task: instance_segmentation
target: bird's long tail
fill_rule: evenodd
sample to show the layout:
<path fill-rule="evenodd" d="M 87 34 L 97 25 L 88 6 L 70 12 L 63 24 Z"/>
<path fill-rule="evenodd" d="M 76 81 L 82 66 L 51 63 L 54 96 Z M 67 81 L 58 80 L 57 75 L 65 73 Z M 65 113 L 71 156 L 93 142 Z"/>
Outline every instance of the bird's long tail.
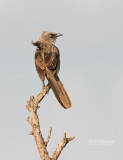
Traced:
<path fill-rule="evenodd" d="M 64 109 L 70 108 L 71 106 L 71 102 L 69 97 L 58 76 L 55 76 L 55 78 L 51 71 L 47 68 L 46 67 L 47 77 L 47 78 L 55 95 L 57 99 Z"/>

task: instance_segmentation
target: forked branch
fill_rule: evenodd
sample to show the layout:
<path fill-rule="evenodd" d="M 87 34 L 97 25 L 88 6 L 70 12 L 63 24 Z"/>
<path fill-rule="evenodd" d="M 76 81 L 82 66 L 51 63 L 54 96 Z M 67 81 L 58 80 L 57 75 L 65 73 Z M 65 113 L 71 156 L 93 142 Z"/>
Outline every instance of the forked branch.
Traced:
<path fill-rule="evenodd" d="M 50 89 L 50 86 L 48 85 L 46 86 L 45 86 L 39 95 L 38 94 L 36 98 L 33 97 L 35 96 L 31 96 L 29 101 L 27 101 L 27 103 L 26 107 L 31 114 L 31 120 L 28 116 L 27 121 L 32 127 L 32 131 L 29 134 L 34 136 L 37 146 L 40 156 L 42 160 L 57 160 L 60 154 L 63 149 L 67 144 L 68 142 L 69 144 L 69 141 L 73 140 L 75 137 L 66 138 L 66 133 L 64 133 L 64 136 L 62 141 L 58 146 L 55 151 L 52 157 L 52 159 L 49 155 L 46 147 L 47 147 L 49 141 L 51 136 L 52 128 L 50 128 L 48 136 L 46 142 L 45 142 L 40 129 L 39 119 L 37 113 L 37 109 L 38 109 L 41 107 L 38 105 Z"/>
<path fill-rule="evenodd" d="M 58 146 L 53 155 L 53 156 L 52 160 L 57 160 L 60 154 L 63 149 L 64 147 L 65 149 L 65 145 L 66 147 L 67 143 L 70 143 L 68 142 L 72 140 L 76 137 L 73 136 L 68 138 L 66 138 L 66 133 L 64 133 L 63 139 L 59 145 Z"/>

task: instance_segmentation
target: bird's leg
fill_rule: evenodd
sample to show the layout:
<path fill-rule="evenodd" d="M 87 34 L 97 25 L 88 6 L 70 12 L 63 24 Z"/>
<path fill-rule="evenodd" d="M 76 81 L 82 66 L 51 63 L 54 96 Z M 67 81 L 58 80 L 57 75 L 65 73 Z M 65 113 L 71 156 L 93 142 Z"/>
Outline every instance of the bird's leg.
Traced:
<path fill-rule="evenodd" d="M 47 84 L 48 88 L 47 94 L 48 94 L 51 87 L 50 83 Z M 46 87 L 44 81 L 42 81 L 43 85 L 42 83 L 42 90 Z"/>
<path fill-rule="evenodd" d="M 51 86 L 49 82 L 48 82 L 47 86 L 50 88 L 51 88 Z M 47 95 L 49 92 L 48 90 Z M 50 90 L 50 89 L 49 88 L 49 90 Z"/>
<path fill-rule="evenodd" d="M 45 84 L 43 80 L 42 91 L 45 87 Z"/>

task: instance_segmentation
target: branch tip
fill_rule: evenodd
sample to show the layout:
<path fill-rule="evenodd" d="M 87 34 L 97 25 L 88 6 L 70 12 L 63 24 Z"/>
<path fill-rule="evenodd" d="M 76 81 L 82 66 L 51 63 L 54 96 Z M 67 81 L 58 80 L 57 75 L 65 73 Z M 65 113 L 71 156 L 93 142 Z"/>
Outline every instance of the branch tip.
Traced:
<path fill-rule="evenodd" d="M 66 133 L 65 131 L 63 139 L 65 140 L 66 138 Z"/>
<path fill-rule="evenodd" d="M 50 127 L 49 133 L 47 139 L 45 143 L 45 145 L 46 147 L 50 139 L 52 130 L 52 127 Z"/>
<path fill-rule="evenodd" d="M 29 116 L 28 116 L 26 121 L 31 125 L 32 125 L 31 121 L 30 120 Z"/>
<path fill-rule="evenodd" d="M 31 96 L 30 99 L 30 101 L 33 101 L 34 100 L 34 96 Z"/>
<path fill-rule="evenodd" d="M 28 135 L 34 135 L 34 132 L 32 130 L 31 133 L 30 131 Z"/>
<path fill-rule="evenodd" d="M 73 136 L 68 138 L 68 142 L 76 138 L 74 137 L 76 136 Z"/>

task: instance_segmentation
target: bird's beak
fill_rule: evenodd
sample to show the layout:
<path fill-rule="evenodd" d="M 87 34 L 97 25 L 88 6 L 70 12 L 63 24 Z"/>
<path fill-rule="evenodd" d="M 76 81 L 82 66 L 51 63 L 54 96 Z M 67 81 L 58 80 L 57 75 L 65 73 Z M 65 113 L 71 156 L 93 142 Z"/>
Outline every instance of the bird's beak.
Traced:
<path fill-rule="evenodd" d="M 62 36 L 63 36 L 63 34 L 57 33 L 56 37 L 57 35 L 57 37 Z"/>

